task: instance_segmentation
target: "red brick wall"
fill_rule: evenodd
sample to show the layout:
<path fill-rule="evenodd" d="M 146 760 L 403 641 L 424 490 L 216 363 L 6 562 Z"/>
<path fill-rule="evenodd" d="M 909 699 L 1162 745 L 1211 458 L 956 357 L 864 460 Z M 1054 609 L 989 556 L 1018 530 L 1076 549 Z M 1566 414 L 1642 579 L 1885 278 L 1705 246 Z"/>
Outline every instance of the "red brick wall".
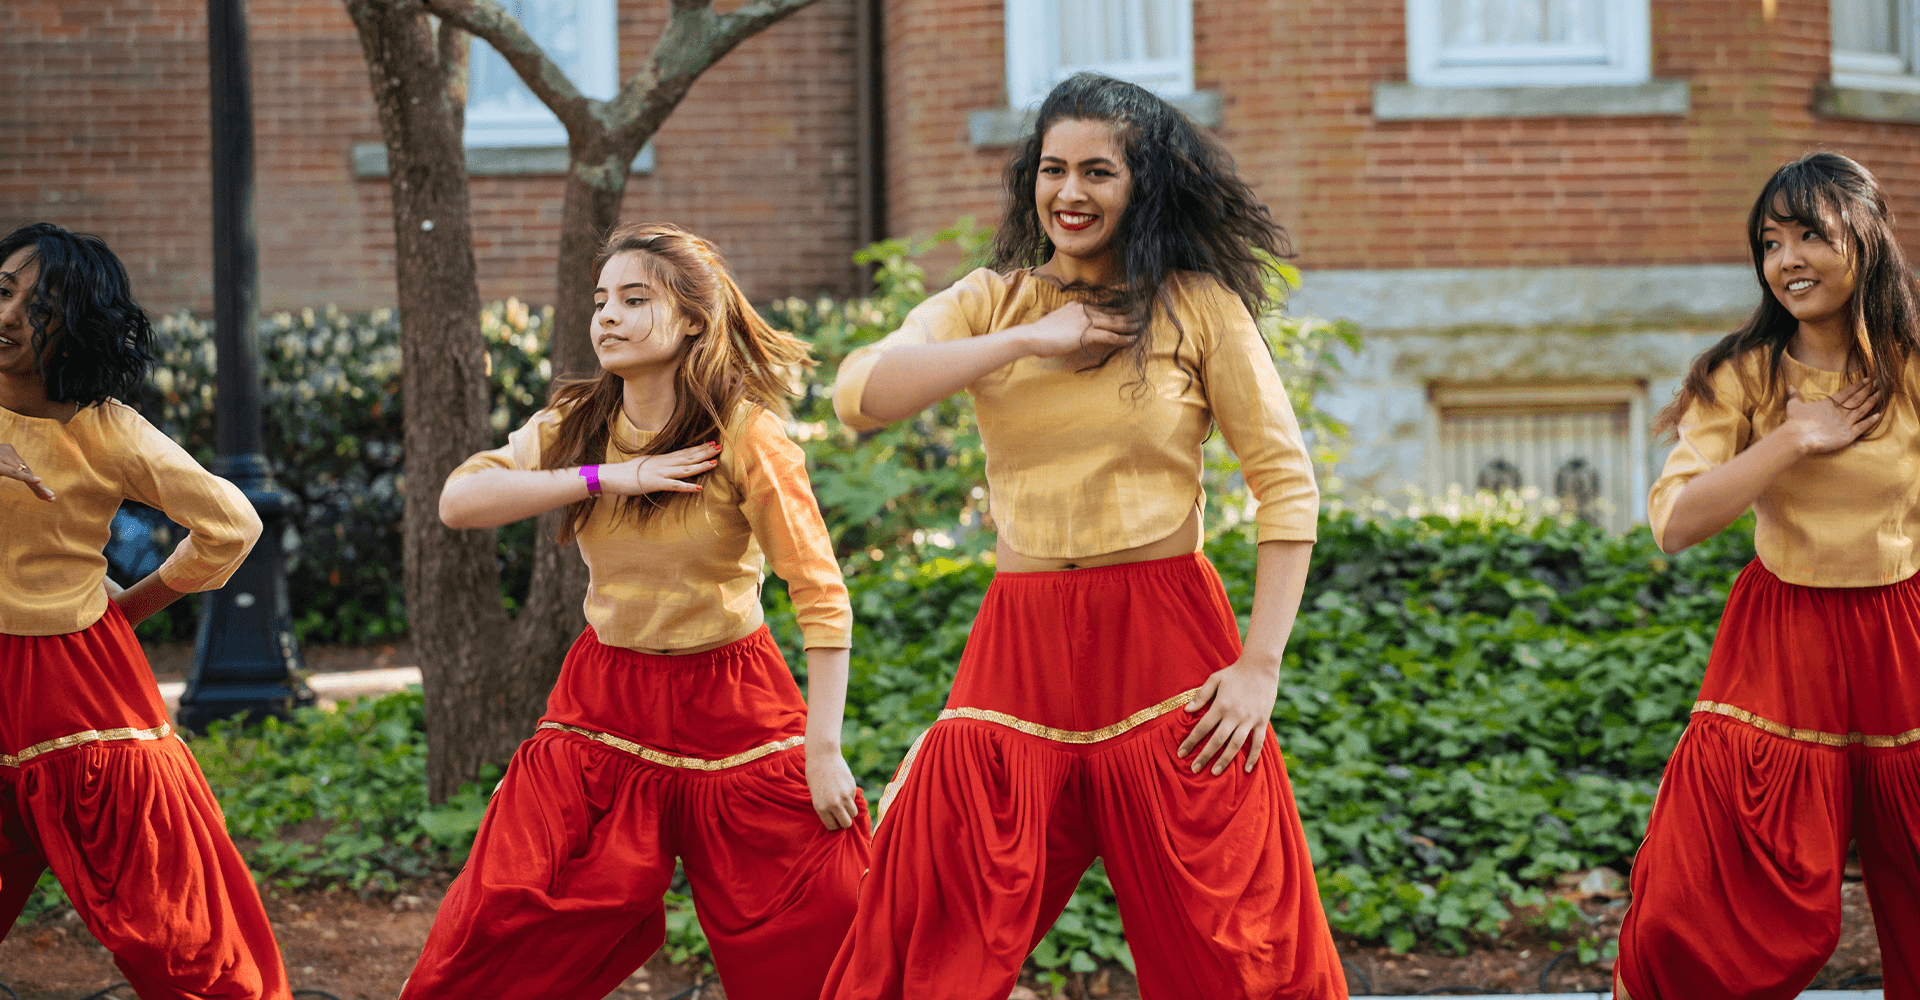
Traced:
<path fill-rule="evenodd" d="M 1688 79 L 1693 111 L 1684 117 L 1482 119 L 1459 121 L 1376 121 L 1370 111 L 1375 82 L 1405 81 L 1404 0 L 1195 0 L 1196 85 L 1223 95 L 1221 138 L 1292 236 L 1308 269 L 1561 265 L 1653 265 L 1745 262 L 1744 217 L 1758 186 L 1778 164 L 1811 148 L 1835 149 L 1863 161 L 1888 186 L 1910 250 L 1920 256 L 1920 125 L 1875 124 L 1816 118 L 1808 109 L 1814 84 L 1828 77 L 1828 11 L 1823 0 L 1779 0 L 1771 22 L 1751 0 L 1658 0 L 1652 5 L 1655 77 Z M 1005 102 L 1001 5 L 990 0 L 889 0 L 887 13 L 890 224 L 895 233 L 931 232 L 967 211 L 993 222 L 1000 211 L 998 180 L 1006 149 L 974 150 L 966 138 L 966 112 Z"/>
<path fill-rule="evenodd" d="M 0 6 L 0 84 L 22 113 L 0 150 L 0 228 L 42 220 L 102 234 L 128 262 L 141 300 L 155 311 L 210 308 L 211 267 L 204 3 L 199 0 L 17 0 Z M 702 78 L 657 137 L 658 168 L 630 179 L 624 215 L 677 221 L 718 242 L 754 298 L 850 291 L 855 281 L 853 22 L 853 0 L 822 0 L 746 42 Z M 253 0 L 249 7 L 256 129 L 257 209 L 263 307 L 271 310 L 332 302 L 354 309 L 392 304 L 393 239 L 386 182 L 354 179 L 348 153 L 355 143 L 380 141 L 364 62 L 351 24 L 337 0 Z M 561 185 L 554 177 L 475 177 L 471 187 L 482 298 L 546 302 L 552 294 Z M 653 45 L 663 5 L 655 0 L 621 0 L 621 66 L 630 73 Z"/>

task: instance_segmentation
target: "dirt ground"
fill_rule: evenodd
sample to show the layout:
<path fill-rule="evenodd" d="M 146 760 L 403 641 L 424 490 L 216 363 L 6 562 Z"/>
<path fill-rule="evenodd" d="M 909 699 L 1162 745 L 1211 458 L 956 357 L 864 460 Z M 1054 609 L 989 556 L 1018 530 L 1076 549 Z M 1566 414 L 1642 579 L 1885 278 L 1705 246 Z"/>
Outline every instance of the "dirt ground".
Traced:
<path fill-rule="evenodd" d="M 444 893 L 443 884 L 414 885 L 399 894 L 367 898 L 340 892 L 269 893 L 265 901 L 298 999 L 389 1000 L 397 995 L 420 949 Z M 1363 946 L 1349 939 L 1337 940 L 1352 993 L 1357 994 L 1591 992 L 1609 989 L 1609 963 L 1579 964 L 1576 957 L 1518 919 L 1514 930 L 1459 956 L 1426 950 L 1397 956 L 1383 946 Z M 13 931 L 0 945 L 0 979 L 23 1000 L 133 1000 L 131 991 L 98 992 L 122 979 L 107 954 L 69 911 Z M 1813 985 L 1818 988 L 1878 986 L 1879 950 L 1858 869 L 1850 867 L 1843 891 L 1843 932 L 1839 949 Z M 718 983 L 700 987 L 699 968 L 676 967 L 657 956 L 611 995 L 610 1000 L 725 1000 Z M 1068 976 L 1059 984 L 1029 976 L 1013 991 L 1012 1000 L 1117 1000 L 1138 996 L 1132 976 L 1117 967 Z M 307 649 L 307 669 L 320 673 L 411 665 L 411 649 L 402 644 Z M 1616 936 L 1627 901 L 1619 892 L 1577 898 L 1602 940 Z M 156 675 L 163 680 L 183 678 L 192 660 L 191 644 L 157 644 L 147 647 Z"/>
<path fill-rule="evenodd" d="M 269 893 L 265 902 L 298 999 L 387 1000 L 396 997 L 422 945 L 445 888 L 416 886 L 393 896 L 365 898 L 342 892 Z M 1545 936 L 1523 928 L 1461 956 L 1425 952 L 1397 955 L 1380 946 L 1362 947 L 1349 940 L 1338 941 L 1353 994 L 1595 992 L 1609 989 L 1606 964 L 1578 965 L 1572 954 L 1560 959 Z M 106 953 L 68 911 L 14 931 L 0 946 L 0 982 L 9 985 L 21 1000 L 83 1000 L 122 979 Z M 1877 986 L 1879 954 L 1862 884 L 1854 880 L 1843 887 L 1844 929 L 1840 949 L 1814 984 L 1820 988 Z M 697 968 L 675 967 L 658 955 L 607 1000 L 725 1000 L 717 982 L 689 993 L 699 980 Z M 1116 1000 L 1137 996 L 1131 975 L 1114 967 L 1089 975 L 1070 975 L 1060 987 L 1028 977 L 1012 999 Z M 1616 935 L 1625 899 L 1590 897 L 1582 904 L 1604 935 Z M 132 992 L 123 988 L 97 1000 L 132 1000 Z"/>

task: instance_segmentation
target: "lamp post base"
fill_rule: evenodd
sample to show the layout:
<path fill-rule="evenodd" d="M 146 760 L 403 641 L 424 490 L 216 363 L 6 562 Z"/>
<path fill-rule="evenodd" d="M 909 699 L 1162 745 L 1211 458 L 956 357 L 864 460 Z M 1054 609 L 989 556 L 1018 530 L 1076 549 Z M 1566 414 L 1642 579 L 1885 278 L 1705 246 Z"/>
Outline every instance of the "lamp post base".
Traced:
<path fill-rule="evenodd" d="M 213 471 L 234 482 L 254 505 L 264 525 L 261 540 L 226 585 L 203 598 L 194 661 L 176 716 L 179 727 L 201 733 L 209 722 L 238 715 L 289 717 L 294 708 L 314 704 L 314 694 L 301 677 L 302 659 L 292 628 L 282 540 L 290 497 L 276 487 L 263 455 L 250 454 L 218 458 Z"/>

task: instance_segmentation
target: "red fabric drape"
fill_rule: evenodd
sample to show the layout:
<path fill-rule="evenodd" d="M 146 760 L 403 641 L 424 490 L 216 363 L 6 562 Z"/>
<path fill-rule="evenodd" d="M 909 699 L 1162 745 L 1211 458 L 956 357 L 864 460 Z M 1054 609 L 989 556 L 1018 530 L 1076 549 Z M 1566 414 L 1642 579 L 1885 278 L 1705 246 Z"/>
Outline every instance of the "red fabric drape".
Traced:
<path fill-rule="evenodd" d="M 1840 885 L 1849 842 L 1857 839 L 1881 945 L 1886 995 L 1893 1000 L 1920 1000 L 1920 729 L 1920 579 L 1874 588 L 1814 588 L 1784 583 L 1755 561 L 1741 574 L 1729 598 L 1693 719 L 1669 763 L 1632 876 L 1633 900 L 1623 927 L 1616 973 L 1620 991 L 1636 1000 L 1673 1000 L 1706 996 L 1785 1000 L 1802 992 L 1829 957 L 1840 933 Z"/>
<path fill-rule="evenodd" d="M 827 967 L 852 917 L 856 887 L 868 861 L 866 817 L 853 828 L 829 832 L 813 810 L 804 772 L 805 705 L 780 653 L 765 629 L 710 653 L 676 657 L 653 656 L 599 643 L 589 628 L 570 652 L 540 730 L 519 749 L 488 808 L 470 860 L 448 895 L 402 998 L 600 1000 L 642 964 L 665 940 L 663 896 L 680 857 L 723 984 L 730 995 L 775 1000 L 816 1000 Z"/>
<path fill-rule="evenodd" d="M 873 869 L 862 886 L 859 912 L 822 995 L 830 1000 L 996 1000 L 1007 995 L 1025 958 L 1052 924 L 1090 863 L 1099 856 L 1113 882 L 1145 998 L 1235 997 L 1344 998 L 1344 978 L 1327 927 L 1282 757 L 1270 729 L 1256 771 L 1247 774 L 1243 756 L 1222 775 L 1194 775 L 1175 752 L 1200 716 L 1183 711 L 1187 693 L 1240 655 L 1237 626 L 1214 568 L 1198 555 L 1114 567 L 996 576 L 974 625 L 946 711 L 904 763 L 875 842 Z"/>
<path fill-rule="evenodd" d="M 118 606 L 110 605 L 104 617 L 83 632 L 43 637 L 0 636 L 0 829 L 0 938 L 10 930 L 42 870 L 51 866 L 86 926 L 110 952 L 135 991 L 148 1000 L 283 1000 L 289 996 L 285 970 L 253 880 L 226 832 L 223 815 L 191 753 L 171 733 L 150 667 Z"/>

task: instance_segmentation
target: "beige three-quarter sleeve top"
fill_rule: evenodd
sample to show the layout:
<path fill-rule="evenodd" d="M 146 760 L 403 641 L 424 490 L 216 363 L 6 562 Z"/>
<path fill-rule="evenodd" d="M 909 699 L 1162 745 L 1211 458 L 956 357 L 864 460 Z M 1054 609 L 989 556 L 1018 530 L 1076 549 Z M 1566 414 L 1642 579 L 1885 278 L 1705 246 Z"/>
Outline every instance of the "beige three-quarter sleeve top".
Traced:
<path fill-rule="evenodd" d="M 1920 426 L 1911 395 L 1889 401 L 1882 418 L 1869 435 L 1833 453 L 1802 457 L 1773 480 L 1754 503 L 1756 551 L 1762 564 L 1785 582 L 1817 587 L 1859 587 L 1894 583 L 1914 575 L 1917 565 L 1914 541 L 1920 530 Z M 1782 355 L 1779 393 L 1758 395 L 1748 388 L 1767 386 L 1769 355 L 1764 347 L 1725 362 L 1711 375 L 1715 401 L 1693 403 L 1679 423 L 1679 439 L 1649 497 L 1649 520 L 1656 538 L 1662 537 L 1679 494 L 1694 477 L 1725 462 L 1785 422 L 1784 393 L 1792 387 L 1809 402 L 1824 399 L 1844 386 L 1843 374 L 1816 369 Z M 1910 362 L 1906 385 L 1920 385 L 1920 358 Z"/>
<path fill-rule="evenodd" d="M 1258 540 L 1314 540 L 1317 531 L 1318 493 L 1299 427 L 1269 351 L 1243 301 L 1210 276 L 1182 272 L 1167 283 L 1170 314 L 1156 310 L 1143 386 L 1132 356 L 1124 351 L 1101 368 L 1083 372 L 1087 359 L 1024 357 L 969 384 L 984 445 L 993 516 L 1002 540 L 1018 553 L 1040 558 L 1082 558 L 1141 546 L 1167 537 L 1203 502 L 1201 443 L 1215 425 L 1240 460 L 1244 479 L 1257 503 Z M 898 331 L 849 355 L 835 386 L 835 410 L 846 425 L 862 431 L 882 425 L 860 409 L 867 382 L 880 357 L 895 348 L 982 335 L 1036 321 L 1076 297 L 1026 269 L 1004 274 L 982 268 L 915 307 Z"/>
<path fill-rule="evenodd" d="M 0 407 L 0 442 L 10 443 L 57 499 L 43 502 L 21 481 L 0 478 L 0 634 L 37 636 L 73 633 L 93 625 L 107 610 L 105 545 L 110 541 L 112 519 L 122 500 L 133 500 L 158 509 L 190 531 L 157 571 L 162 583 L 178 592 L 196 592 L 220 588 L 240 565 L 261 533 L 262 522 L 238 487 L 208 471 L 129 406 L 110 400 L 81 409 L 69 420 L 27 417 Z"/>
<path fill-rule="evenodd" d="M 641 650 L 690 649 L 743 638 L 764 620 L 760 599 L 763 566 L 768 565 L 787 582 L 806 647 L 849 648 L 852 620 L 847 591 L 805 469 L 804 456 L 774 413 L 743 402 L 721 435 L 722 455 L 700 494 L 675 503 L 643 525 L 615 514 L 615 496 L 600 496 L 576 540 L 592 577 L 584 603 L 587 620 L 603 643 Z M 548 407 L 510 434 L 507 446 L 475 455 L 450 473 L 448 481 L 489 468 L 536 470 L 558 434 L 561 412 Z M 602 462 L 617 463 L 639 456 L 652 436 L 617 411 Z"/>

